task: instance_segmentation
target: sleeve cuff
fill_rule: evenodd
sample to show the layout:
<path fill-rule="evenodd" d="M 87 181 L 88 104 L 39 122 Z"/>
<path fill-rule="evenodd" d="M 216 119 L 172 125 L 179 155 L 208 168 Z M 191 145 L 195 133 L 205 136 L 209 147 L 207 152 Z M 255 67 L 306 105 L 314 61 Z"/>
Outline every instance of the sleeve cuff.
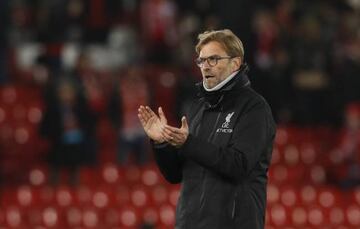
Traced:
<path fill-rule="evenodd" d="M 157 149 L 161 149 L 167 147 L 169 144 L 166 142 L 160 143 L 156 143 L 152 140 L 150 140 L 151 142 L 151 146 L 152 144 L 153 148 Z"/>

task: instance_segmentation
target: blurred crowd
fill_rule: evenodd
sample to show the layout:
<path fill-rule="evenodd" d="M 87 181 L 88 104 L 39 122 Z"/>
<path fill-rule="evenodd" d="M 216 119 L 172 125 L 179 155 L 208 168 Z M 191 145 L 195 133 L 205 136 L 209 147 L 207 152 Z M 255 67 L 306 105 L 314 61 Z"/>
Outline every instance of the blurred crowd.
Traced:
<path fill-rule="evenodd" d="M 212 29 L 229 28 L 241 38 L 245 47 L 245 59 L 250 67 L 250 78 L 254 87 L 270 102 L 277 124 L 312 126 L 324 125 L 347 129 L 346 113 L 351 112 L 359 119 L 360 81 L 360 1 L 328 0 L 303 1 L 299 0 L 261 0 L 257 1 L 241 0 L 191 0 L 10 0 L 1 0 L 0 5 L 0 85 L 13 84 L 30 85 L 42 91 L 45 106 L 39 133 L 52 143 L 51 162 L 58 166 L 69 165 L 72 169 L 82 163 L 91 164 L 96 161 L 96 128 L 99 120 L 108 119 L 117 134 L 118 153 L 117 158 L 120 163 L 127 163 L 130 152 L 136 152 L 134 156 L 138 163 L 144 163 L 149 159 L 147 143 L 136 114 L 140 103 L 164 107 L 172 122 L 176 122 L 188 100 L 193 94 L 194 83 L 202 79 L 194 61 L 195 57 L 194 46 L 199 32 Z M 359 131 L 355 137 L 345 134 L 352 142 L 352 151 L 359 151 Z M 356 167 L 358 175 L 360 180 L 360 169 Z"/>

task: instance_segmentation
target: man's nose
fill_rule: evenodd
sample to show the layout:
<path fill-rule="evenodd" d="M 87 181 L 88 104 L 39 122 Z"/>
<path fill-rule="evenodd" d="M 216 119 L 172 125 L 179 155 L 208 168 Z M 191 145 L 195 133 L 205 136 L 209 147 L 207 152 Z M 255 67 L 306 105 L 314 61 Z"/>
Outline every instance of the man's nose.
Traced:
<path fill-rule="evenodd" d="M 203 73 L 209 73 L 210 72 L 210 68 L 212 67 L 209 66 L 203 66 L 201 70 L 202 70 Z"/>

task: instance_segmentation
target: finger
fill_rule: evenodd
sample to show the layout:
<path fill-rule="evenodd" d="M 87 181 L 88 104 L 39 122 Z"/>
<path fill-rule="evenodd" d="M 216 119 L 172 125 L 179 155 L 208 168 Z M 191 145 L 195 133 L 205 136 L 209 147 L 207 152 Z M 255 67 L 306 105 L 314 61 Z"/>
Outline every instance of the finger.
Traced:
<path fill-rule="evenodd" d="M 178 145 L 178 140 L 173 137 L 166 134 L 165 133 L 164 135 L 164 139 L 168 139 L 166 141 L 170 143 L 171 145 L 176 146 Z M 165 136 L 166 135 L 166 138 Z"/>
<path fill-rule="evenodd" d="M 178 128 L 177 128 L 167 125 L 164 126 L 165 130 L 172 132 L 175 134 L 180 134 L 183 132 Z"/>
<path fill-rule="evenodd" d="M 150 121 L 149 120 L 152 118 L 148 115 L 149 114 L 143 113 L 141 114 L 140 114 L 143 119 L 146 123 Z"/>
<path fill-rule="evenodd" d="M 164 131 L 163 130 L 162 135 L 167 142 L 174 142 L 174 138 L 171 134 L 170 132 Z"/>
<path fill-rule="evenodd" d="M 180 132 L 175 131 L 174 133 L 174 131 L 170 129 L 165 126 L 162 129 L 162 131 L 165 135 L 166 133 L 167 138 L 173 140 L 177 142 L 179 142 L 179 139 L 183 138 L 182 137 L 182 133 Z"/>
<path fill-rule="evenodd" d="M 144 112 L 146 112 L 145 107 L 146 106 L 140 105 L 139 107 L 139 111 L 140 110 Z"/>
<path fill-rule="evenodd" d="M 156 116 L 157 118 L 157 116 L 152 110 L 149 106 L 147 106 L 145 107 L 147 111 L 150 115 L 151 117 Z"/>
<path fill-rule="evenodd" d="M 169 139 L 174 139 L 178 136 L 175 135 L 177 134 L 173 132 L 172 131 L 165 128 L 163 128 L 163 133 L 167 135 Z"/>
<path fill-rule="evenodd" d="M 139 113 L 145 114 L 146 112 L 145 107 L 141 105 L 141 107 L 140 105 L 138 109 Z"/>
<path fill-rule="evenodd" d="M 174 145 L 178 146 L 183 144 L 184 140 L 183 141 L 183 136 L 180 134 L 169 133 L 165 132 L 164 136 L 165 134 L 167 138 L 170 143 L 175 143 L 172 145 Z"/>
<path fill-rule="evenodd" d="M 188 127 L 187 120 L 185 116 L 183 116 L 181 120 L 182 122 L 181 129 L 188 129 Z"/>
<path fill-rule="evenodd" d="M 142 115 L 145 120 L 146 121 L 151 118 L 151 116 L 144 106 L 140 106 L 140 108 L 138 110 L 141 115 Z"/>
<path fill-rule="evenodd" d="M 146 113 L 139 111 L 138 116 L 139 119 L 142 125 L 145 127 L 149 121 L 151 117 L 149 117 Z"/>
<path fill-rule="evenodd" d="M 158 113 L 161 121 L 163 124 L 167 124 L 167 119 L 162 109 L 162 107 L 159 107 L 158 109 Z"/>
<path fill-rule="evenodd" d="M 140 114 L 138 114 L 138 118 L 139 118 L 141 125 L 142 123 L 143 129 L 146 125 L 146 122 L 142 115 Z"/>
<path fill-rule="evenodd" d="M 161 130 L 162 128 L 162 133 L 166 134 L 169 138 L 174 138 L 173 133 L 173 132 L 169 130 L 164 126 L 162 126 Z"/>
<path fill-rule="evenodd" d="M 145 117 L 144 118 L 144 113 L 141 107 L 141 105 L 138 109 L 138 116 L 140 120 L 140 118 L 144 119 Z"/>
<path fill-rule="evenodd" d="M 156 118 L 157 116 L 152 110 L 149 106 L 145 106 L 145 109 L 147 113 L 150 118 L 155 116 Z"/>
<path fill-rule="evenodd" d="M 175 141 L 178 146 L 183 144 L 185 142 L 186 136 L 186 131 L 185 131 L 181 129 L 171 127 L 167 126 L 164 126 L 163 128 L 163 132 L 167 134 L 169 136 Z"/>

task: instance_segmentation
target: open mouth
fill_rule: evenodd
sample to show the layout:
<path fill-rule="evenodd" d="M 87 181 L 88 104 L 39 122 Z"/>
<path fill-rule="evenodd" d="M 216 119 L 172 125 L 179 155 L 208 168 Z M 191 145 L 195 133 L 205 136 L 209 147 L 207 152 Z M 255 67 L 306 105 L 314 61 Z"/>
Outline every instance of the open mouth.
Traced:
<path fill-rule="evenodd" d="M 205 78 L 208 79 L 213 78 L 215 76 L 209 75 L 205 75 Z"/>

